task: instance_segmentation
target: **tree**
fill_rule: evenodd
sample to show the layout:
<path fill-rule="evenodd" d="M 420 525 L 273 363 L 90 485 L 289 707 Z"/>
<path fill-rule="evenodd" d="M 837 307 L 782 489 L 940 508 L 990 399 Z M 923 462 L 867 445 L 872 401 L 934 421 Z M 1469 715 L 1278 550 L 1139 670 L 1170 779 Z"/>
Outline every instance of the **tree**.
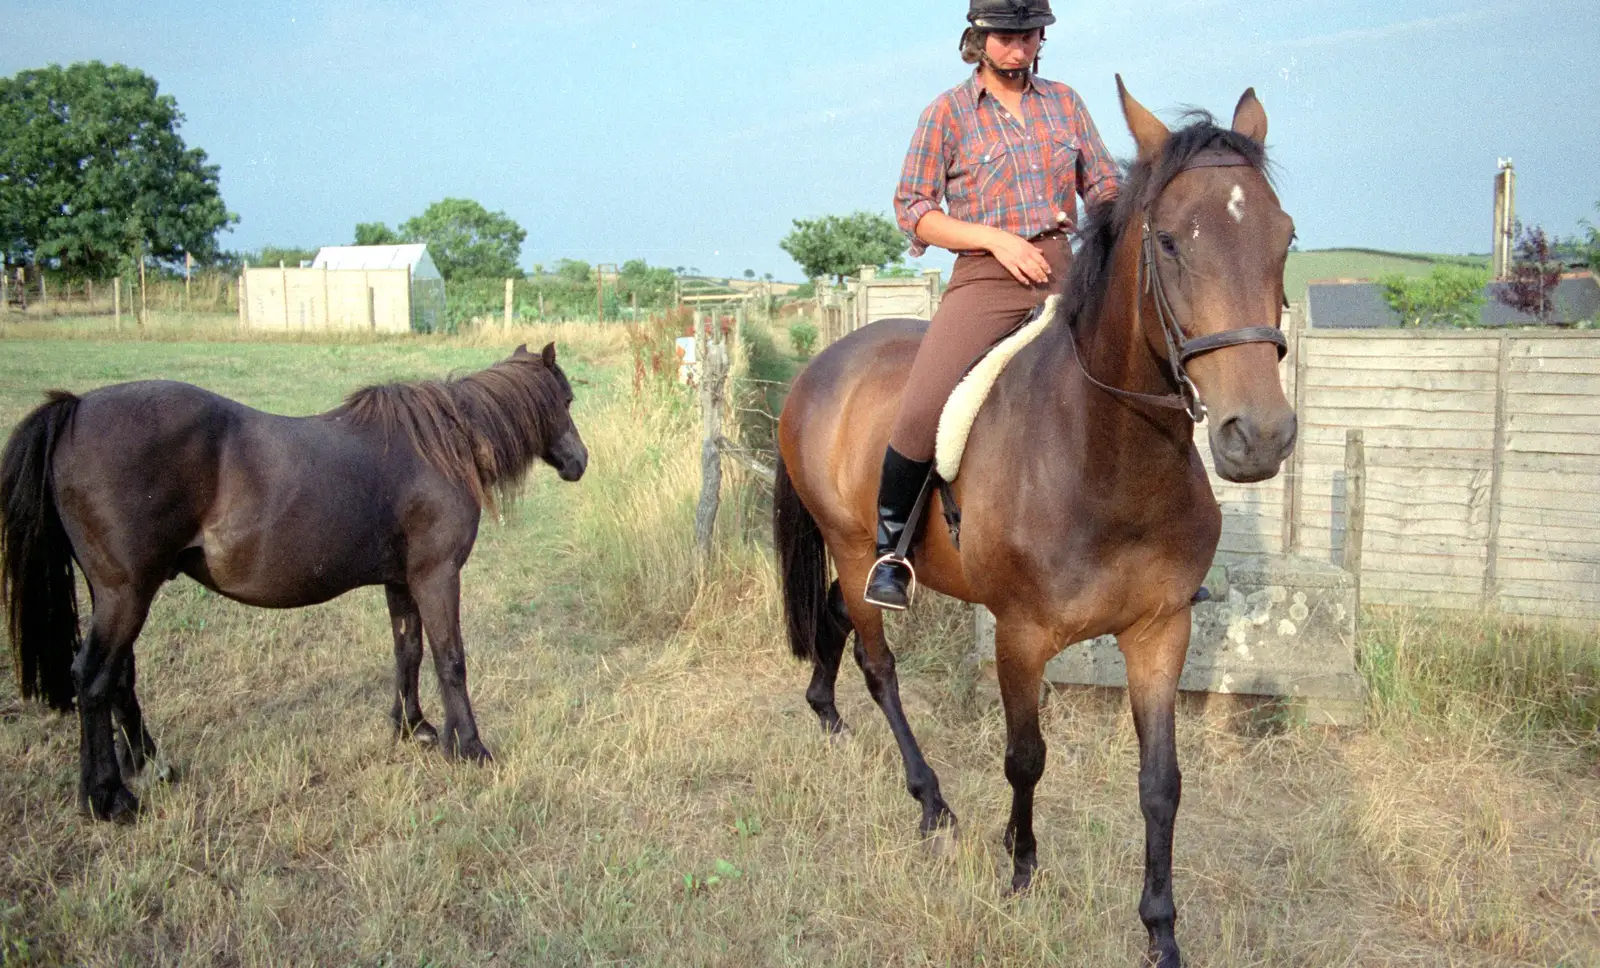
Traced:
<path fill-rule="evenodd" d="M 644 260 L 637 259 L 624 262 L 618 273 L 617 290 L 622 297 L 636 297 L 640 306 L 657 307 L 669 304 L 673 295 L 676 277 L 672 269 L 663 267 L 651 268 Z"/>
<path fill-rule="evenodd" d="M 756 276 L 755 270 L 746 268 L 743 273 L 745 280 L 754 280 Z"/>
<path fill-rule="evenodd" d="M 171 95 L 159 95 L 157 81 L 137 69 L 96 61 L 24 71 L 0 81 L 0 248 L 10 261 L 56 265 L 75 272 L 104 278 L 145 252 L 164 262 L 180 262 L 186 252 L 205 264 L 220 257 L 216 234 L 239 220 L 224 207 L 219 188 L 219 170 L 199 148 L 188 148 L 178 130 L 184 119 Z"/>
<path fill-rule="evenodd" d="M 413 241 L 426 243 L 441 274 L 445 279 L 521 277 L 517 263 L 527 232 L 502 212 L 489 212 L 478 202 L 466 199 L 446 198 L 429 206 L 421 215 L 408 220 L 399 226 L 399 235 Z"/>
<path fill-rule="evenodd" d="M 1587 263 L 1592 274 L 1600 279 L 1600 226 L 1591 223 L 1586 219 L 1579 222 L 1586 230 L 1586 237 L 1583 241 Z M 1596 211 L 1600 213 L 1600 202 L 1596 202 L 1595 207 Z"/>
<path fill-rule="evenodd" d="M 1514 249 L 1513 265 L 1509 281 L 1495 287 L 1495 298 L 1506 306 L 1547 323 L 1551 322 L 1556 310 L 1554 294 L 1561 278 L 1563 265 L 1553 254 L 1549 238 L 1541 227 L 1533 226 L 1519 231 Z"/>
<path fill-rule="evenodd" d="M 588 262 L 563 258 L 557 262 L 556 276 L 565 283 L 576 285 L 586 285 L 590 283 L 592 278 L 592 267 Z"/>
<path fill-rule="evenodd" d="M 864 265 L 881 266 L 900 263 L 907 248 L 907 240 L 892 221 L 881 215 L 867 212 L 856 212 L 847 216 L 830 215 L 816 220 L 793 220 L 793 229 L 780 243 L 780 247 L 800 265 L 809 278 L 832 274 L 841 284 L 844 277 Z"/>
<path fill-rule="evenodd" d="M 1453 325 L 1468 326 L 1481 323 L 1481 307 L 1485 301 L 1484 290 L 1490 278 L 1487 270 L 1439 264 L 1425 277 L 1409 277 L 1398 274 L 1383 275 L 1378 281 L 1386 302 L 1401 318 L 1403 325 L 1417 327 Z"/>
<path fill-rule="evenodd" d="M 404 237 L 381 222 L 359 223 L 355 226 L 354 239 L 354 244 L 359 246 L 390 245 L 400 244 L 406 241 Z"/>

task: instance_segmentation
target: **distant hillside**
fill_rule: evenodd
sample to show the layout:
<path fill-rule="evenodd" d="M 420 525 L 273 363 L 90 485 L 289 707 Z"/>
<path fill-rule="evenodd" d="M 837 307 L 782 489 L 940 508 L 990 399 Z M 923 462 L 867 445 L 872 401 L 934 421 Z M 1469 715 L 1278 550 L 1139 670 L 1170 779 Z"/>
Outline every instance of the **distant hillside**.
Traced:
<path fill-rule="evenodd" d="M 1285 291 L 1291 302 L 1304 303 L 1308 283 L 1313 280 L 1334 279 L 1375 279 L 1384 274 L 1397 273 L 1409 276 L 1426 276 L 1436 263 L 1488 267 L 1489 256 L 1398 253 L 1372 249 L 1345 248 L 1296 252 L 1289 253 L 1285 274 Z"/>

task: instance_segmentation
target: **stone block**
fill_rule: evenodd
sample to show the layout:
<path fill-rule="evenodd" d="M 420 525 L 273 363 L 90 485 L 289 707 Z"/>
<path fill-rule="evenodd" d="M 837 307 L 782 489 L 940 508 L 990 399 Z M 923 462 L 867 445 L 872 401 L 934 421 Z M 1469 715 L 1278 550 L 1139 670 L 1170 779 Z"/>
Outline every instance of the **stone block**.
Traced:
<path fill-rule="evenodd" d="M 1179 686 L 1186 691 L 1283 697 L 1300 709 L 1308 722 L 1331 725 L 1357 725 L 1364 718 L 1365 688 L 1355 665 L 1356 591 L 1350 574 L 1331 564 L 1302 557 L 1276 556 L 1246 564 L 1213 568 L 1206 581 L 1214 600 L 1193 606 L 1191 643 Z M 1053 683 L 1126 688 L 1126 669 L 1114 637 L 1106 636 L 1070 646 L 1047 665 L 1046 680 Z M 993 662 L 994 620 L 985 608 L 976 608 L 978 661 Z"/>

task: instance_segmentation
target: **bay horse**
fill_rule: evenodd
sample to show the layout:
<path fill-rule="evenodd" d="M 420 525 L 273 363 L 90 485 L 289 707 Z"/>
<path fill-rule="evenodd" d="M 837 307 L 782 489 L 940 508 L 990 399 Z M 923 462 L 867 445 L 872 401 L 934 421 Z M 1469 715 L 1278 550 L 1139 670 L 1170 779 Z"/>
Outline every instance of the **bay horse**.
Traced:
<path fill-rule="evenodd" d="M 582 477 L 589 456 L 569 412 L 574 393 L 551 344 L 535 355 L 520 345 L 508 359 L 457 379 L 381 385 L 358 390 L 333 411 L 300 419 L 264 413 L 186 383 L 146 380 L 104 387 L 79 396 L 57 390 L 15 428 L 0 458 L 0 557 L 11 647 L 21 693 L 66 713 L 76 706 L 81 726 L 79 806 L 96 819 L 131 822 L 140 803 L 125 785 L 157 753 L 135 695 L 134 645 L 161 584 L 182 574 L 235 601 L 266 608 L 294 608 L 325 602 L 359 586 L 384 585 L 397 662 L 392 718 L 399 735 L 440 746 L 448 757 L 488 762 L 470 706 L 459 620 L 459 575 L 474 545 L 482 508 L 510 498 L 533 461 L 544 460 L 567 482 Z M 445 711 L 442 738 L 421 712 L 417 689 L 425 629 Z M 74 566 L 82 570 L 93 606 L 86 636 L 80 639 Z"/>
<path fill-rule="evenodd" d="M 1217 547 L 1222 519 L 1194 441 L 1195 421 L 1209 414 L 1214 467 L 1228 481 L 1258 481 L 1274 476 L 1296 440 L 1296 419 L 1278 380 L 1283 273 L 1294 230 L 1266 176 L 1266 115 L 1252 90 L 1243 94 L 1229 130 L 1204 115 L 1174 133 L 1132 97 L 1117 77 L 1120 104 L 1139 151 L 1114 205 L 1092 213 L 1053 322 L 1004 369 L 978 414 L 953 492 L 962 515 L 959 545 L 941 528 L 929 528 L 914 547 L 919 578 L 940 593 L 987 606 L 996 616 L 996 672 L 1006 720 L 1005 774 L 1014 794 L 1003 840 L 1014 862 L 1011 891 L 1026 890 L 1037 865 L 1032 796 L 1046 764 L 1038 713 L 1043 668 L 1065 645 L 1109 633 L 1118 636 L 1140 750 L 1139 798 L 1146 829 L 1145 878 L 1139 913 L 1148 931 L 1150 962 L 1165 968 L 1178 966 L 1170 851 L 1181 786 L 1173 731 L 1176 693 L 1190 638 L 1190 609 Z M 806 697 L 827 732 L 843 729 L 833 692 L 844 644 L 853 630 L 855 659 L 900 748 L 910 794 L 922 805 L 921 832 L 940 841 L 953 838 L 957 823 L 904 715 L 881 612 L 863 600 L 864 583 L 876 556 L 874 536 L 881 461 L 901 391 L 927 325 L 919 320 L 887 320 L 854 332 L 819 354 L 794 382 L 780 418 L 774 528 L 790 646 L 814 668 Z M 928 519 L 943 505 L 935 494 Z"/>

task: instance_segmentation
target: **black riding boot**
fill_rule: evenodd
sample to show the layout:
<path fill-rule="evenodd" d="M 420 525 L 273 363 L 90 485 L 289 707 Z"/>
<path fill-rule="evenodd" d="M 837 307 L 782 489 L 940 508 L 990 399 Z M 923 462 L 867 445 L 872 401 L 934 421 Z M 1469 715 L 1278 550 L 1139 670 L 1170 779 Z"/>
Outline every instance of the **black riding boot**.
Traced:
<path fill-rule="evenodd" d="M 890 447 L 886 450 L 878 500 L 878 524 L 876 536 L 877 561 L 868 577 L 864 597 L 867 602 L 880 608 L 898 611 L 908 608 L 910 587 L 915 581 L 914 572 L 907 558 L 926 503 L 926 492 L 933 480 L 931 472 L 933 461 L 913 461 Z M 911 537 L 901 550 L 902 539 Z"/>

